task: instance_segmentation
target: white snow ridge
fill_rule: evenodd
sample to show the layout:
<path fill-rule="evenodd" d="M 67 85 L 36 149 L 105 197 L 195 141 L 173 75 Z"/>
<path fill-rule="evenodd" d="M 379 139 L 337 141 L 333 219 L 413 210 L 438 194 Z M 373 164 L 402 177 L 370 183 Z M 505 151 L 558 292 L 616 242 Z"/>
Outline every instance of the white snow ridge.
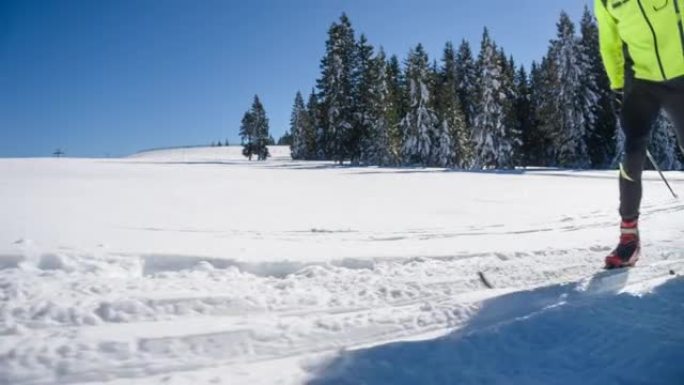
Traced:
<path fill-rule="evenodd" d="M 684 384 L 684 230 L 681 226 L 684 204 L 669 197 L 656 174 L 647 172 L 641 223 L 644 255 L 637 268 L 603 272 L 602 259 L 616 241 L 616 172 L 577 172 L 542 169 L 507 172 L 451 172 L 441 169 L 350 168 L 323 162 L 292 162 L 286 148 L 272 148 L 273 159 L 259 163 L 241 159 L 238 148 L 201 148 L 147 153 L 124 159 L 0 159 L 0 307 L 0 384 L 26 385 L 75 384 L 331 384 Z M 668 172 L 674 188 L 684 191 L 684 176 Z"/>

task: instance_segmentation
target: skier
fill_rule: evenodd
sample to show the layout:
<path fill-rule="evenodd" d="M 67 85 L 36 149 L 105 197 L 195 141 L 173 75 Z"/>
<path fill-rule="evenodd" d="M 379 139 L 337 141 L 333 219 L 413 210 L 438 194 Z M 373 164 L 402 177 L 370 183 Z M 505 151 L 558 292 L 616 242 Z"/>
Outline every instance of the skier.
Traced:
<path fill-rule="evenodd" d="M 605 258 L 606 268 L 633 267 L 640 257 L 640 243 L 638 227 L 639 211 L 642 194 L 642 174 L 652 127 L 661 110 L 665 111 L 674 124 L 681 150 L 684 152 L 684 23 L 682 15 L 684 10 L 684 0 L 595 0 L 595 12 L 599 26 L 599 34 L 602 58 L 618 102 L 622 105 L 620 121 L 625 137 L 623 160 L 621 164 L 619 181 L 620 193 L 621 236 L 617 248 Z"/>

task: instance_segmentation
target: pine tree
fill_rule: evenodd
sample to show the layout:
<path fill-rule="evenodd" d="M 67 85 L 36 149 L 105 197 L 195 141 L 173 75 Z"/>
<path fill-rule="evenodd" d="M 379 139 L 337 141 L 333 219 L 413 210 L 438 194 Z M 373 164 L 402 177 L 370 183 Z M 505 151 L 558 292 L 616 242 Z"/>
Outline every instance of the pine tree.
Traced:
<path fill-rule="evenodd" d="M 524 66 L 520 66 L 515 77 L 515 83 L 516 95 L 514 103 L 515 119 L 515 125 L 516 129 L 520 134 L 520 145 L 517 158 L 516 163 L 526 167 L 531 164 L 531 159 L 530 152 L 535 150 L 530 146 L 534 132 L 534 127 L 535 122 L 534 111 L 532 107 L 532 92 L 527 73 Z M 536 62 L 534 65 L 536 71 Z"/>
<path fill-rule="evenodd" d="M 587 62 L 583 60 L 583 53 L 575 33 L 575 27 L 567 14 L 563 12 L 557 25 L 558 30 L 557 39 L 552 42 L 551 53 L 550 57 L 557 65 L 559 80 L 555 101 L 558 112 L 557 118 L 559 123 L 558 130 L 554 136 L 554 144 L 558 165 L 563 167 L 586 168 L 591 164 L 587 143 L 587 126 L 591 124 L 587 106 L 596 102 L 595 94 L 586 86 L 584 72 L 590 70 L 587 66 Z"/>
<path fill-rule="evenodd" d="M 590 9 L 586 5 L 581 23 L 581 33 L 580 48 L 587 63 L 587 69 L 584 73 L 584 88 L 593 91 L 596 95 L 596 102 L 586 107 L 586 114 L 590 116 L 587 127 L 588 135 L 588 149 L 593 167 L 600 168 L 608 166 L 615 155 L 615 133 L 618 128 L 616 107 L 614 101 L 613 93 L 610 89 L 609 80 L 601 59 L 598 34 L 598 27 Z"/>
<path fill-rule="evenodd" d="M 310 133 L 311 137 L 307 140 L 308 146 L 308 151 L 311 160 L 324 160 L 329 158 L 328 145 L 328 132 L 324 126 L 323 110 L 315 90 L 312 90 L 308 100 L 306 108 L 310 126 L 311 128 Z"/>
<path fill-rule="evenodd" d="M 269 133 L 269 121 L 267 117 L 266 112 L 258 96 L 255 96 L 252 108 L 250 112 L 252 116 L 253 131 L 255 136 L 255 145 L 253 149 L 254 154 L 256 154 L 259 160 L 266 160 L 270 155 L 267 145 L 270 143 L 275 142 Z"/>
<path fill-rule="evenodd" d="M 352 155 L 350 146 L 354 124 L 354 71 L 356 56 L 356 47 L 354 32 L 347 16 L 343 14 L 340 19 L 339 23 L 334 23 L 329 30 L 329 37 L 326 43 L 326 53 L 321 63 L 322 75 L 318 82 L 319 95 L 322 111 L 321 127 L 324 133 L 320 136 L 325 137 L 325 154 L 341 164 Z"/>
<path fill-rule="evenodd" d="M 365 36 L 362 33 L 357 44 L 354 71 L 354 124 L 351 133 L 349 147 L 351 151 L 351 160 L 353 164 L 363 161 L 366 163 L 375 163 L 375 155 L 373 131 L 374 117 L 375 113 L 374 108 L 375 98 L 373 86 L 376 81 L 378 69 L 376 69 L 373 59 L 374 49 L 368 42 Z"/>
<path fill-rule="evenodd" d="M 394 115 L 392 109 L 388 70 L 387 59 L 384 51 L 382 47 L 373 62 L 374 73 L 373 85 L 373 120 L 372 127 L 374 127 L 373 135 L 375 143 L 375 160 L 378 165 L 383 166 L 387 166 L 393 164 L 392 144 L 393 126 Z"/>
<path fill-rule="evenodd" d="M 504 96 L 502 100 L 504 115 L 504 126 L 506 129 L 506 135 L 507 139 L 510 143 L 510 151 L 505 151 L 500 154 L 500 162 L 507 165 L 506 167 L 513 167 L 520 164 L 520 157 L 519 153 L 522 145 L 521 134 L 518 128 L 518 122 L 516 112 L 517 88 L 515 87 L 516 67 L 513 57 L 506 58 L 505 50 L 500 49 L 500 61 L 503 65 L 502 77 L 502 81 L 501 85 Z"/>
<path fill-rule="evenodd" d="M 560 80 L 556 62 L 549 58 L 550 52 L 542 61 L 537 71 L 532 71 L 532 106 L 536 123 L 532 133 L 528 138 L 532 141 L 528 143 L 528 156 L 534 159 L 533 164 L 539 166 L 556 166 L 554 142 L 555 135 L 560 129 L 560 123 L 558 117 L 558 107 L 556 101 Z"/>
<path fill-rule="evenodd" d="M 400 125 L 404 135 L 403 152 L 404 163 L 415 165 L 431 165 L 435 134 L 438 124 L 438 119 L 432 107 L 430 89 L 431 74 L 428 56 L 421 44 L 410 51 L 407 61 L 406 75 L 409 91 L 409 103 L 408 110 Z"/>
<path fill-rule="evenodd" d="M 243 117 L 240 131 L 243 147 L 243 155 L 247 157 L 251 161 L 255 154 L 259 160 L 265 160 L 270 156 L 267 145 L 273 140 L 269 133 L 269 122 L 265 110 L 258 97 L 259 96 L 255 96 L 252 106 L 248 112 Z"/>
<path fill-rule="evenodd" d="M 435 147 L 438 155 L 435 160 L 440 166 L 449 166 L 466 167 L 470 164 L 472 155 L 468 132 L 462 107 L 457 93 L 458 87 L 456 53 L 452 43 L 448 42 L 444 49 L 442 60 L 442 66 L 439 71 L 436 83 L 434 100 L 439 122 L 438 127 L 438 143 Z"/>
<path fill-rule="evenodd" d="M 478 60 L 479 80 L 477 95 L 473 135 L 475 150 L 475 167 L 480 168 L 494 167 L 499 168 L 513 168 L 512 155 L 514 143 L 512 128 L 506 126 L 511 103 L 506 91 L 505 74 L 506 68 L 502 57 L 495 44 L 490 37 L 486 28 L 483 34 L 481 50 Z"/>
<path fill-rule="evenodd" d="M 361 94 L 363 117 L 362 122 L 365 134 L 362 138 L 361 147 L 361 159 L 365 164 L 389 165 L 392 160 L 390 151 L 389 100 L 390 94 L 388 85 L 386 55 L 381 49 L 378 54 L 369 60 L 361 85 L 364 90 Z"/>
<path fill-rule="evenodd" d="M 245 113 L 242 119 L 240 131 L 241 143 L 243 145 L 243 149 L 242 154 L 246 157 L 251 161 L 256 149 L 256 138 L 255 125 L 254 123 L 255 119 L 251 109 Z M 216 146 L 213 142 L 211 146 Z"/>
<path fill-rule="evenodd" d="M 541 123 L 539 115 L 542 99 L 541 93 L 543 82 L 543 76 L 539 64 L 535 61 L 533 61 L 530 68 L 529 79 L 529 92 L 530 98 L 529 102 L 530 114 L 530 124 L 526 129 L 522 130 L 522 143 L 523 163 L 525 167 L 534 166 L 539 166 L 543 165 L 541 158 L 542 151 L 541 148 L 541 133 L 540 129 Z"/>
<path fill-rule="evenodd" d="M 291 116 L 290 127 L 290 131 L 292 134 L 291 155 L 292 159 L 297 160 L 308 159 L 312 156 L 310 155 L 307 141 L 311 134 L 309 131 L 311 128 L 308 123 L 309 118 L 306 109 L 303 98 L 300 92 L 297 92 Z"/>
<path fill-rule="evenodd" d="M 388 89 L 387 118 L 389 142 L 390 164 L 394 165 L 398 165 L 402 163 L 403 149 L 403 140 L 404 136 L 401 126 L 401 122 L 408 110 L 408 94 L 405 79 L 403 75 L 398 57 L 394 54 L 389 60 L 386 67 L 387 71 L 386 78 Z"/>
<path fill-rule="evenodd" d="M 474 118 L 476 111 L 475 97 L 477 85 L 477 69 L 470 45 L 466 40 L 463 40 L 459 48 L 456 58 L 456 76 L 458 84 L 457 89 L 457 93 L 459 98 L 459 102 L 462 107 L 466 125 L 471 130 L 474 124 Z"/>

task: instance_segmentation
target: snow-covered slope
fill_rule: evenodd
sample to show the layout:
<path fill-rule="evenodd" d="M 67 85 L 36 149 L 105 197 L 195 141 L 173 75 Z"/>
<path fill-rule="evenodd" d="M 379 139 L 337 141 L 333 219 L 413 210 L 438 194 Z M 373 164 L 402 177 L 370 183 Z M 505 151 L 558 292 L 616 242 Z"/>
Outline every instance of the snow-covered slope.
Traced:
<path fill-rule="evenodd" d="M 601 259 L 616 240 L 616 173 L 545 170 L 474 173 L 427 169 L 340 168 L 325 162 L 291 162 L 285 147 L 271 148 L 274 158 L 264 163 L 248 162 L 232 147 L 155 151 L 124 159 L 0 159 L 0 311 L 0 384 L 60 384 L 111 381 L 115 384 L 197 383 L 262 384 L 502 383 L 505 377 L 517 383 L 627 383 L 677 383 L 684 342 L 678 327 L 684 319 L 681 279 L 672 279 L 684 270 L 684 204 L 669 197 L 654 173 L 647 173 L 642 225 L 645 255 L 639 268 L 622 272 L 600 273 Z M 674 188 L 684 191 L 684 175 L 669 172 Z M 618 352 L 622 360 L 605 367 Z M 420 342 L 383 345 L 389 342 L 409 340 Z M 494 288 L 485 287 L 480 272 Z M 650 350 L 637 348 L 646 340 Z"/>

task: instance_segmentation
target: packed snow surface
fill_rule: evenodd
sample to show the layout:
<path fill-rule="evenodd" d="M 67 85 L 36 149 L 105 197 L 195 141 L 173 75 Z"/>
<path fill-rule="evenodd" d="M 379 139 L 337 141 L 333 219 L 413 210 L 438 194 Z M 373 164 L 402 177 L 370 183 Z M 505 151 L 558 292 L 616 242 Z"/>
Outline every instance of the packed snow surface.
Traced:
<path fill-rule="evenodd" d="M 272 158 L 265 162 L 247 162 L 236 147 L 184 149 L 150 152 L 123 159 L 0 159 L 0 384 L 310 384 L 684 384 L 684 278 L 684 202 L 673 199 L 655 173 L 646 172 L 641 227 L 644 255 L 636 269 L 602 272 L 602 259 L 617 241 L 617 176 L 615 171 L 572 171 L 545 169 L 475 172 L 411 168 L 339 167 L 327 162 L 291 162 L 287 148 L 271 147 Z M 684 193 L 684 175 L 680 172 L 666 173 L 674 188 Z"/>

